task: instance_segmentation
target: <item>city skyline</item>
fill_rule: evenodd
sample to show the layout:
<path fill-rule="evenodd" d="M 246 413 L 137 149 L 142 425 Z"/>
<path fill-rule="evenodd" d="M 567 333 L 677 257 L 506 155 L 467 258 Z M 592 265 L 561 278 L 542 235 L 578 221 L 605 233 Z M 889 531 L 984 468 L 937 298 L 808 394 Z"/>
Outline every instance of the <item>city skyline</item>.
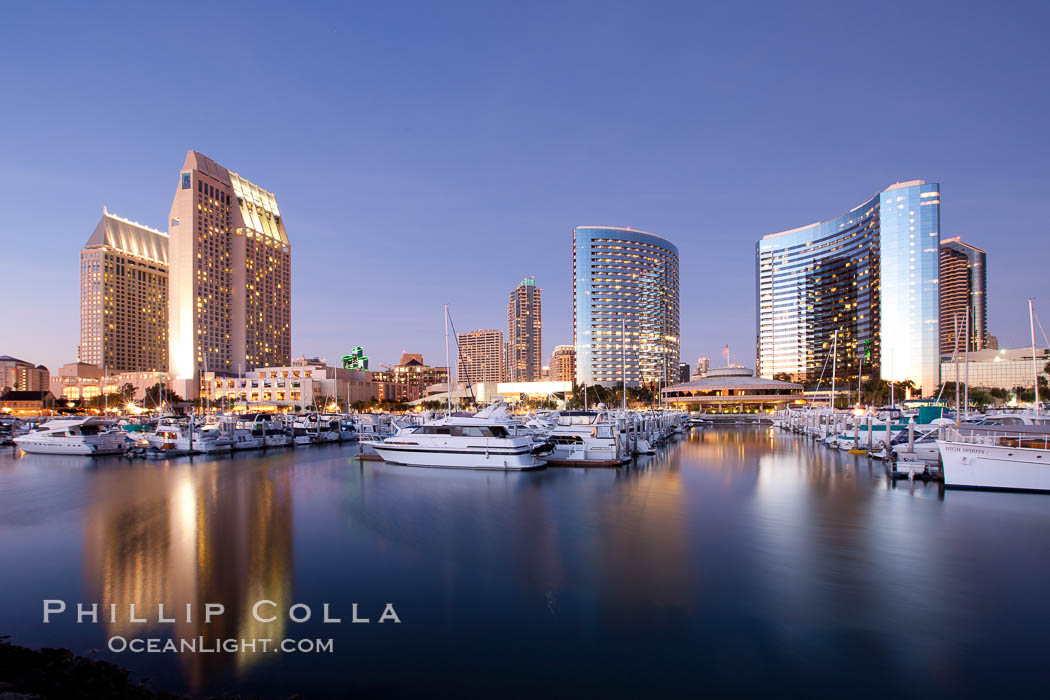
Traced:
<path fill-rule="evenodd" d="M 1038 125 L 1048 99 L 1020 85 L 1035 84 L 1048 67 L 1036 29 L 1047 10 L 999 16 L 911 7 L 913 21 L 883 28 L 884 56 L 858 57 L 847 68 L 832 59 L 849 42 L 844 28 L 883 21 L 877 8 L 795 13 L 774 7 L 746 24 L 764 44 L 759 52 L 743 52 L 720 26 L 744 26 L 737 10 L 540 6 L 504 19 L 436 8 L 426 30 L 409 22 L 404 10 L 305 11 L 288 22 L 289 43 L 302 48 L 300 59 L 252 54 L 287 97 L 252 120 L 242 121 L 233 102 L 190 115 L 167 107 L 172 94 L 229 89 L 203 56 L 184 53 L 176 38 L 188 32 L 218 42 L 224 22 L 247 22 L 247 32 L 273 32 L 277 18 L 265 9 L 246 19 L 219 7 L 215 28 L 193 26 L 191 17 L 152 8 L 133 18 L 113 9 L 57 14 L 45 7 L 14 7 L 12 24 L 46 28 L 56 50 L 47 59 L 2 76 L 0 86 L 19 109 L 0 115 L 9 139 L 0 178 L 13 231 L 34 232 L 5 239 L 5 253 L 20 263 L 0 284 L 0 294 L 26 300 L 12 308 L 2 351 L 54 369 L 77 358 L 77 253 L 103 205 L 146 226 L 165 231 L 174 163 L 191 148 L 237 168 L 276 193 L 295 226 L 291 354 L 336 358 L 360 344 L 374 357 L 391 362 L 405 349 L 443 358 L 442 303 L 448 302 L 458 328 L 499 328 L 507 284 L 534 275 L 545 290 L 543 357 L 571 339 L 570 231 L 587 222 L 659 231 L 682 249 L 682 357 L 717 356 L 726 343 L 741 364 L 754 363 L 754 291 L 752 242 L 764 233 L 834 216 L 840 205 L 895 181 L 921 178 L 943 185 L 947 207 L 941 230 L 990 252 L 988 330 L 1006 348 L 1026 344 L 1026 296 L 1043 311 L 1036 248 L 1045 234 L 1046 142 Z M 868 73 L 897 87 L 845 123 L 819 105 L 850 101 L 855 75 Z M 392 53 L 372 27 L 404 22 L 412 50 Z M 626 104 L 599 124 L 563 115 L 587 104 Z M 911 76 L 919 42 L 940 57 L 934 78 Z M 313 40 L 320 14 L 351 39 L 336 46 Z M 41 40 L 37 29 L 13 36 L 2 51 L 16 57 Z M 631 40 L 642 60 L 592 51 L 614 39 Z M 137 97 L 132 111 L 106 110 L 118 83 Z M 127 37 L 124 47 L 99 47 L 90 38 L 103 30 Z M 377 301 L 334 315 L 329 307 L 347 296 Z M 307 64 L 321 67 L 308 86 L 293 78 Z M 480 251 L 478 263 L 456 271 L 466 251 Z M 529 241 L 507 259 L 500 241 Z M 54 96 L 79 104 L 76 121 Z M 582 30 L 596 21 L 606 30 L 600 38 Z M 919 28 L 933 22 L 947 30 L 930 36 Z M 806 52 L 784 53 L 801 40 L 813 44 Z M 174 73 L 166 85 L 153 85 L 157 72 Z M 427 121 L 414 116 L 422 103 L 432 106 Z M 966 48 L 979 38 L 984 50 L 979 58 Z M 973 105 L 974 91 L 994 97 Z M 95 61 L 76 60 L 91 47 Z M 144 57 L 128 63 L 129 49 Z"/>

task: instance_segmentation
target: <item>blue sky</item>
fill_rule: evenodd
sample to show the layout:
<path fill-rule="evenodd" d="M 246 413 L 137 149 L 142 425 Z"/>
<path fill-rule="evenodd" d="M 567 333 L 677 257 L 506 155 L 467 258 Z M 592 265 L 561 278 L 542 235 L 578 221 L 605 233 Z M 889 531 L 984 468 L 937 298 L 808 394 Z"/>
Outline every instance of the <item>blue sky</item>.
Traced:
<path fill-rule="evenodd" d="M 442 303 L 449 302 L 457 328 L 505 328 L 507 292 L 529 274 L 544 291 L 544 352 L 571 340 L 571 231 L 574 225 L 627 225 L 668 237 L 682 252 L 682 358 L 717 357 L 728 342 L 735 358 L 751 366 L 754 354 L 754 243 L 762 235 L 837 216 L 894 181 L 919 178 L 942 183 L 942 237 L 956 236 L 988 250 L 990 328 L 1006 347 L 1027 344 L 1026 296 L 1050 319 L 1047 288 L 1050 76 L 1050 3 L 758 3 L 564 2 L 179 4 L 19 4 L 7 7 L 0 31 L 0 204 L 3 208 L 0 351 L 53 367 L 74 359 L 78 340 L 78 253 L 106 206 L 119 215 L 163 229 L 186 149 L 196 149 L 276 194 L 293 246 L 293 353 L 335 358 L 360 344 L 376 363 L 395 361 L 402 350 L 420 351 L 435 364 L 443 359 Z"/>

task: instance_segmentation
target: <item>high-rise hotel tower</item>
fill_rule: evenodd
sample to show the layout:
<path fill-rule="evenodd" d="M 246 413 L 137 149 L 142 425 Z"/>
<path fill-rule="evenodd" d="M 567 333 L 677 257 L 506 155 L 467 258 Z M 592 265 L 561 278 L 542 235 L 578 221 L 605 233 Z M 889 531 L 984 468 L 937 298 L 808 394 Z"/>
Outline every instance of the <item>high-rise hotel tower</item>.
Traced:
<path fill-rule="evenodd" d="M 112 372 L 166 372 L 168 368 L 168 236 L 162 232 L 111 214 L 104 207 L 102 217 L 80 254 L 80 342 L 77 359 Z"/>
<path fill-rule="evenodd" d="M 576 382 L 581 385 L 618 384 L 625 373 L 628 386 L 657 383 L 672 384 L 677 382 L 679 360 L 679 250 L 665 238 L 628 228 L 581 226 L 573 231 L 573 329 L 576 352 Z"/>
<path fill-rule="evenodd" d="M 531 382 L 540 380 L 542 372 L 542 323 L 541 290 L 536 287 L 534 278 L 528 276 L 510 294 L 508 306 L 508 326 L 506 347 L 505 379 L 510 382 Z"/>
<path fill-rule="evenodd" d="M 939 382 L 938 274 L 940 239 L 940 193 L 938 184 L 918 180 L 894 184 L 838 218 L 762 237 L 756 247 L 758 375 L 769 378 L 784 374 L 799 382 L 817 381 L 822 374 L 827 384 L 834 365 L 839 383 L 856 380 L 858 374 L 897 381 L 911 380 L 926 395 L 936 392 Z M 838 345 L 834 363 L 831 352 Z"/>
<path fill-rule="evenodd" d="M 239 374 L 260 366 L 290 366 L 290 245 L 274 195 L 195 151 L 189 151 L 179 178 L 169 220 L 170 369 L 186 399 L 197 395 L 201 371 Z"/>

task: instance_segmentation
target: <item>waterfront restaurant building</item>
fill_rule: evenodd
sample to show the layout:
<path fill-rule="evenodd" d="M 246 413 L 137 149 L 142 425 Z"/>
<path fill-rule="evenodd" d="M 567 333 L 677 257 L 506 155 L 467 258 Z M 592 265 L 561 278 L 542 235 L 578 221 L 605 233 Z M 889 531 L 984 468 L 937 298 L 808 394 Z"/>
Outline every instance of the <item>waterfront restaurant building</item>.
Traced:
<path fill-rule="evenodd" d="M 758 376 L 770 379 L 786 377 L 795 382 L 816 381 L 823 371 L 826 380 L 834 363 L 839 383 L 855 383 L 858 375 L 896 381 L 912 380 L 925 397 L 935 394 L 940 384 L 939 270 L 940 258 L 940 189 L 937 184 L 916 180 L 896 183 L 834 219 L 764 236 L 756 245 L 756 273 L 758 308 L 757 340 Z M 832 347 L 836 349 L 836 362 L 831 362 Z"/>
<path fill-rule="evenodd" d="M 704 377 L 663 389 L 663 396 L 674 406 L 685 410 L 718 413 L 748 413 L 784 409 L 789 403 L 802 402 L 803 385 L 795 383 L 756 377 L 751 369 L 739 366 L 708 370 Z"/>

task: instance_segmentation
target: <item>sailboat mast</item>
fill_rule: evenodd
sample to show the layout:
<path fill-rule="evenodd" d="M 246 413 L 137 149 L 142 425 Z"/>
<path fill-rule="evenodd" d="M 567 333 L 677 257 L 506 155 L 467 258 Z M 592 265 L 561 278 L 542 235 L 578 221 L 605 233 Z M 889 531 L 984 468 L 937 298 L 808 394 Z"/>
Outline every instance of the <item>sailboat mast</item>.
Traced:
<path fill-rule="evenodd" d="M 953 315 L 953 320 L 955 340 L 955 350 L 953 358 L 955 381 L 956 405 L 956 414 L 958 423 L 958 418 L 961 414 L 960 407 L 960 391 L 959 382 L 958 353 L 959 338 L 957 313 Z"/>
<path fill-rule="evenodd" d="M 625 337 L 625 319 L 621 317 L 621 360 L 622 382 L 622 408 L 626 413 L 626 382 Z"/>
<path fill-rule="evenodd" d="M 963 396 L 964 401 L 963 412 L 964 421 L 968 416 L 969 401 L 968 372 L 969 368 L 968 363 L 968 350 L 970 342 L 970 320 L 969 307 L 967 307 L 965 320 L 966 336 L 966 341 L 964 347 L 964 373 Z"/>
<path fill-rule="evenodd" d="M 831 402 L 831 407 L 834 411 L 835 405 L 836 375 L 837 373 L 837 329 L 835 329 L 833 337 L 833 372 L 832 379 Z"/>
<path fill-rule="evenodd" d="M 445 336 L 445 344 L 446 366 L 448 369 L 446 386 L 447 406 L 447 412 L 450 417 L 451 413 L 451 368 L 449 352 L 448 304 L 444 304 Z"/>
<path fill-rule="evenodd" d="M 1040 404 L 1038 384 L 1038 368 L 1034 330 L 1034 317 L 1033 302 L 1031 298 L 1028 299 L 1030 321 L 1031 343 L 1032 354 L 1033 374 L 1035 409 L 1035 416 L 1040 415 Z"/>

